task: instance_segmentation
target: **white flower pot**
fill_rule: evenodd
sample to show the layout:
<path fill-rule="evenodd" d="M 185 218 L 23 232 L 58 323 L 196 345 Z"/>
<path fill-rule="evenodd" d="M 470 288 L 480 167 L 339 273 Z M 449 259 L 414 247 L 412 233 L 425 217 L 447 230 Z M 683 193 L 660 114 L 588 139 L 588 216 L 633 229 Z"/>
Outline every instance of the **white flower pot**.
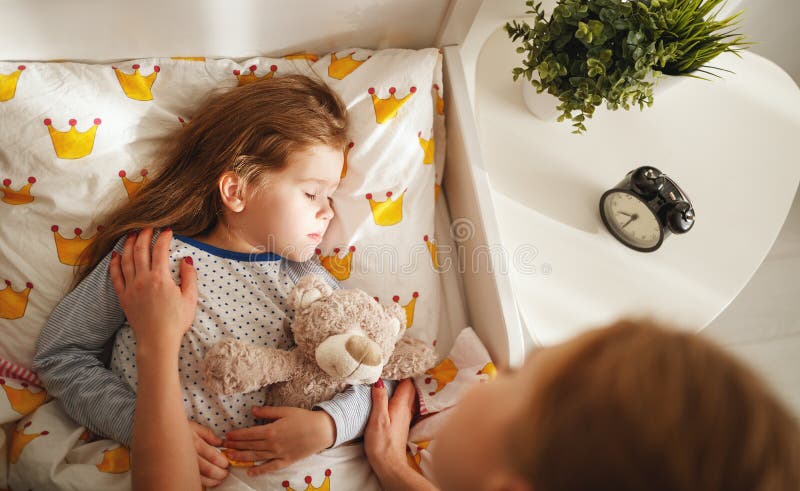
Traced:
<path fill-rule="evenodd" d="M 538 93 L 536 88 L 528 81 L 523 79 L 521 85 L 523 99 L 529 111 L 535 116 L 542 121 L 555 122 L 561 113 L 555 108 L 561 103 L 556 97 L 546 92 Z"/>

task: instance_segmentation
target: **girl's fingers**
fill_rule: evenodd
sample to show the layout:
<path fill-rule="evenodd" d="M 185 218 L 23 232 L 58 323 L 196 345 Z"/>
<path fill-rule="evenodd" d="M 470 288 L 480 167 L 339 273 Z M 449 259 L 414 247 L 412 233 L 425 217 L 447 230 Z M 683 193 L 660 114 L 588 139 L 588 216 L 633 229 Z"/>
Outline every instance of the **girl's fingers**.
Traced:
<path fill-rule="evenodd" d="M 121 260 L 120 256 L 116 251 L 112 251 L 112 255 L 109 266 L 110 279 L 118 297 L 121 297 L 125 288 L 125 282 L 121 267 Z"/>
<path fill-rule="evenodd" d="M 151 253 L 150 253 L 152 238 L 152 227 L 146 227 L 141 230 L 136 238 L 134 248 L 133 258 L 136 271 L 140 273 L 148 271 L 151 269 Z"/>
<path fill-rule="evenodd" d="M 133 249 L 135 241 L 136 233 L 135 231 L 131 231 L 125 241 L 124 248 L 121 257 L 121 265 L 126 285 L 132 283 L 135 278 L 135 269 L 133 257 Z"/>
<path fill-rule="evenodd" d="M 162 229 L 153 247 L 152 256 L 152 269 L 157 272 L 169 273 L 169 247 L 173 234 L 170 228 Z"/>

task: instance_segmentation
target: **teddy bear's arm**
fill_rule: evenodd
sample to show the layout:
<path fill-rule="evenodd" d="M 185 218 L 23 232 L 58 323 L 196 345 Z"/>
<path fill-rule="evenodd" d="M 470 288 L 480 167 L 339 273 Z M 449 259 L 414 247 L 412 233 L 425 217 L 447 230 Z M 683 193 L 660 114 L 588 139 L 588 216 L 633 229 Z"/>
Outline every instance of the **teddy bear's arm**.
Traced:
<path fill-rule="evenodd" d="M 386 379 L 393 380 L 399 380 L 420 375 L 435 365 L 436 358 L 436 354 L 433 348 L 425 343 L 419 340 L 407 337 L 403 337 L 397 343 L 392 354 L 387 362 L 384 366 L 381 377 Z"/>
<path fill-rule="evenodd" d="M 299 364 L 299 357 L 295 352 L 255 345 L 225 338 L 209 350 L 204 359 L 204 369 L 206 385 L 214 392 L 227 395 L 255 391 L 266 385 L 290 380 L 297 371 Z"/>

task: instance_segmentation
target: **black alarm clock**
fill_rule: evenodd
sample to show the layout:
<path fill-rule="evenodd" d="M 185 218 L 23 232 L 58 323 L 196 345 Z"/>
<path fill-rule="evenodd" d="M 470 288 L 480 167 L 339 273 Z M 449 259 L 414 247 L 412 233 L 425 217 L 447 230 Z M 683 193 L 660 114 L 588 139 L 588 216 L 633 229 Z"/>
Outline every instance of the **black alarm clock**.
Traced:
<path fill-rule="evenodd" d="M 642 166 L 628 173 L 622 181 L 602 195 L 599 205 L 600 215 L 605 225 L 614 237 L 628 247 L 641 252 L 651 252 L 657 250 L 670 233 L 681 234 L 688 232 L 694 224 L 695 214 L 689 198 L 671 178 L 652 166 Z"/>

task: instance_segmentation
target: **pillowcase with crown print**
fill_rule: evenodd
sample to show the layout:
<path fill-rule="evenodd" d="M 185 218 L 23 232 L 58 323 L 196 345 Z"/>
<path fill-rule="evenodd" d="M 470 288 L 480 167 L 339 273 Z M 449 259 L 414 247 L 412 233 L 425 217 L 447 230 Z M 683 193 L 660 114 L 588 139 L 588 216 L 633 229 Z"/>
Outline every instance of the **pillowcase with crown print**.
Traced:
<path fill-rule="evenodd" d="M 347 287 L 359 287 L 385 302 L 398 302 L 406 308 L 409 335 L 435 343 L 442 294 L 437 269 L 433 213 L 444 162 L 441 57 L 436 49 L 374 51 L 351 48 L 322 56 L 302 55 L 274 58 L 260 57 L 243 60 L 192 58 L 147 58 L 107 64 L 28 62 L 0 62 L 0 192 L 0 280 L 0 373 L 38 384 L 30 368 L 38 334 L 53 308 L 68 291 L 80 253 L 91 242 L 109 209 L 129 199 L 155 175 L 153 162 L 161 144 L 186 123 L 209 90 L 231 88 L 259 78 L 298 73 L 322 79 L 346 102 L 352 126 L 340 186 L 333 197 L 336 216 L 317 252 L 320 262 Z"/>

